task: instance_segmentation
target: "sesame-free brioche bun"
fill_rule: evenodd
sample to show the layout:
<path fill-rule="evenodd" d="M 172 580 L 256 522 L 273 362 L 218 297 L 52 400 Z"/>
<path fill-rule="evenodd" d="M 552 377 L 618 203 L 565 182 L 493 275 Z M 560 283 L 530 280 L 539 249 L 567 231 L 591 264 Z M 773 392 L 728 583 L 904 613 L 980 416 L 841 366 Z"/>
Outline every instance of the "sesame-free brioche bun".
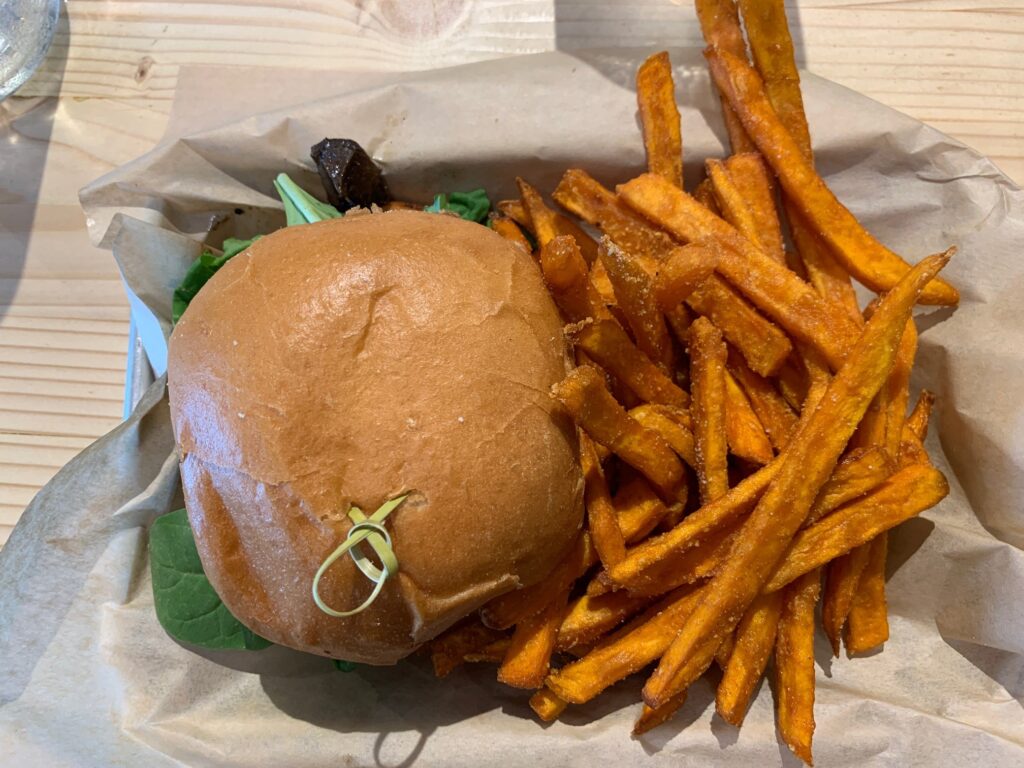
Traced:
<path fill-rule="evenodd" d="M 485 227 L 450 216 L 396 210 L 388 213 L 351 213 L 343 218 L 283 229 L 259 240 L 224 266 L 194 299 L 171 336 L 168 370 L 170 405 L 188 514 L 206 574 L 228 608 L 249 628 L 276 643 L 316 654 L 371 664 L 392 664 L 497 595 L 537 582 L 555 566 L 577 535 L 582 519 L 582 483 L 574 430 L 549 396 L 549 388 L 566 374 L 567 361 L 559 317 L 532 258 Z M 369 513 L 404 492 L 411 495 L 385 522 L 401 569 L 367 610 L 350 618 L 332 618 L 315 605 L 310 589 L 319 564 L 345 540 L 350 505 Z M 362 603 L 373 587 L 346 554 L 330 567 L 319 585 L 328 606 L 345 611 Z"/>

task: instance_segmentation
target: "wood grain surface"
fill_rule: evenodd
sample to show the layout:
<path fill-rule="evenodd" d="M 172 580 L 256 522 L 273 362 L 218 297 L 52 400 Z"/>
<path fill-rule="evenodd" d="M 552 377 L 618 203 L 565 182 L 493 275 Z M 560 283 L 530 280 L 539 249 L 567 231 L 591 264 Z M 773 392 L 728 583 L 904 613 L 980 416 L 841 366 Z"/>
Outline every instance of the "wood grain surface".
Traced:
<path fill-rule="evenodd" d="M 40 72 L 14 97 L 0 105 L 0 544 L 34 493 L 75 453 L 119 422 L 127 354 L 128 310 L 110 254 L 90 247 L 76 193 L 83 184 L 153 147 L 165 127 L 180 65 L 191 63 L 397 71 L 440 67 L 516 54 L 604 46 L 685 47 L 701 44 L 691 0 L 218 0 L 147 1 L 77 0 L 68 3 L 51 51 Z M 787 3 L 801 65 L 933 125 L 990 156 L 1013 179 L 1024 182 L 1024 4 L 1019 0 L 801 0 Z"/>

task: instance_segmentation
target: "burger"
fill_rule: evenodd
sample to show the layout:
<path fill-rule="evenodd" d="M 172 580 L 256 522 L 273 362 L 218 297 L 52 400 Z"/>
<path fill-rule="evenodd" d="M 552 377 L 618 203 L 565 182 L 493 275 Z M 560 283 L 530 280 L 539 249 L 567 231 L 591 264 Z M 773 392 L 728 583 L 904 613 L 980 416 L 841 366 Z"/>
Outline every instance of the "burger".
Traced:
<path fill-rule="evenodd" d="M 582 481 L 574 427 L 549 396 L 550 387 L 564 377 L 569 365 L 559 316 L 532 257 L 485 227 L 451 215 L 377 208 L 280 230 L 259 239 L 226 262 L 194 297 L 170 338 L 168 369 L 170 406 L 188 518 L 204 573 L 226 608 L 248 629 L 274 643 L 331 658 L 370 664 L 393 664 L 499 595 L 537 583 L 563 558 L 582 527 Z"/>

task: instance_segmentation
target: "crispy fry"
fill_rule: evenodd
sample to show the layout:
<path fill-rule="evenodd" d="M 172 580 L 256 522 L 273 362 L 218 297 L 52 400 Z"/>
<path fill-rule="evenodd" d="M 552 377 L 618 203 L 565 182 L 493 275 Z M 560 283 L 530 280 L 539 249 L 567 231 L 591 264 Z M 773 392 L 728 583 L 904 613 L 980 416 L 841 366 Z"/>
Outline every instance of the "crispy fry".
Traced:
<path fill-rule="evenodd" d="M 614 582 L 632 590 L 640 590 L 651 585 L 664 563 L 684 554 L 688 549 L 715 532 L 720 531 L 741 518 L 751 510 L 777 475 L 783 462 L 780 457 L 743 480 L 722 497 L 692 513 L 674 528 L 666 533 L 647 541 L 628 551 L 625 559 L 609 571 L 609 576 Z"/>
<path fill-rule="evenodd" d="M 857 448 L 847 453 L 838 463 L 832 475 L 819 492 L 804 523 L 804 528 L 812 525 L 839 507 L 865 494 L 875 488 L 895 472 L 897 468 L 888 452 L 876 446 L 865 448 Z"/>
<path fill-rule="evenodd" d="M 613 501 L 616 508 L 620 528 L 627 543 L 634 543 L 643 539 L 669 514 L 669 508 L 658 496 L 648 481 L 642 475 L 637 474 L 621 483 Z"/>
<path fill-rule="evenodd" d="M 803 340 L 822 352 L 834 368 L 840 366 L 856 336 L 857 329 L 849 319 L 836 317 L 827 303 L 796 275 L 764 254 L 758 246 L 742 236 L 726 222 L 713 215 L 691 197 L 658 177 L 645 174 L 620 186 L 617 193 L 624 202 L 678 238 L 687 242 L 713 239 L 721 245 L 717 271 L 756 305 L 798 339 Z"/>
<path fill-rule="evenodd" d="M 593 442 L 585 433 L 581 432 L 579 436 L 580 448 L 580 458 L 585 484 L 585 504 L 587 515 L 587 524 L 593 546 L 605 567 L 609 567 L 622 560 L 625 555 L 625 542 L 612 501 L 607 482 Z"/>
<path fill-rule="evenodd" d="M 567 326 L 566 337 L 590 358 L 606 369 L 644 401 L 686 407 L 689 403 L 689 396 L 680 388 L 631 341 L 623 328 L 611 319 L 604 319 Z"/>
<path fill-rule="evenodd" d="M 680 118 L 675 98 L 675 87 L 668 52 L 660 52 L 649 57 L 639 68 L 636 79 L 638 107 L 649 172 L 658 174 L 677 186 L 683 187 L 682 144 Z"/>
<path fill-rule="evenodd" d="M 633 595 L 624 590 L 617 590 L 596 596 L 584 595 L 573 601 L 563 619 L 558 631 L 557 650 L 567 650 L 596 641 L 630 617 L 650 604 L 652 597 Z"/>
<path fill-rule="evenodd" d="M 710 158 L 706 161 L 707 176 L 711 181 L 714 194 L 723 218 L 731 224 L 742 235 L 758 245 L 768 253 L 756 220 L 748 202 L 734 183 L 724 164 L 721 160 Z M 771 257 L 776 258 L 772 252 Z"/>
<path fill-rule="evenodd" d="M 728 663 L 729 658 L 735 645 L 735 631 L 725 636 L 715 653 L 715 661 L 722 670 L 724 671 Z"/>
<path fill-rule="evenodd" d="M 498 680 L 513 687 L 532 689 L 541 687 L 550 667 L 550 658 L 555 646 L 558 628 L 565 610 L 569 591 L 567 587 L 552 595 L 547 605 L 538 613 L 525 619 L 516 625 L 510 644 L 498 672 Z"/>
<path fill-rule="evenodd" d="M 702 504 L 707 504 L 724 495 L 729 489 L 727 458 L 725 370 L 726 348 L 720 332 L 708 319 L 701 317 L 691 325 L 689 350 L 691 363 L 690 373 L 692 398 L 691 417 L 694 432 L 696 467 Z"/>
<path fill-rule="evenodd" d="M 883 532 L 935 505 L 948 494 L 948 483 L 940 471 L 929 465 L 916 464 L 902 469 L 869 494 L 844 506 L 794 537 L 783 559 L 765 586 L 765 592 L 781 588 L 800 576 L 848 552 Z"/>
<path fill-rule="evenodd" d="M 899 468 L 902 468 L 914 464 L 931 464 L 930 459 L 923 445 L 918 437 L 909 428 L 905 431 L 903 441 L 901 442 Z"/>
<path fill-rule="evenodd" d="M 708 45 L 721 47 L 739 56 L 746 57 L 746 49 L 736 7 L 735 0 L 696 0 L 696 9 L 704 38 Z M 720 94 L 724 119 L 733 154 L 754 151 L 754 146 L 738 118 L 724 96 Z"/>
<path fill-rule="evenodd" d="M 550 674 L 545 682 L 557 696 L 570 703 L 581 704 L 591 700 L 608 687 L 643 668 L 661 655 L 671 642 L 679 627 L 702 597 L 705 589 L 684 587 L 676 591 L 621 629 L 601 641 L 585 656 Z"/>
<path fill-rule="evenodd" d="M 567 707 L 569 703 L 558 697 L 550 688 L 544 687 L 535 692 L 531 697 L 529 701 L 529 705 L 541 720 L 545 722 L 551 722 L 558 718 Z"/>
<path fill-rule="evenodd" d="M 693 191 L 693 197 L 703 206 L 716 215 L 721 216 L 721 212 L 715 198 L 712 184 L 710 178 L 704 178 Z"/>
<path fill-rule="evenodd" d="M 571 236 L 576 242 L 587 264 L 592 264 L 597 258 L 597 243 L 575 221 L 552 209 L 545 204 L 539 192 L 524 180 L 516 178 L 530 230 L 541 248 L 557 236 Z"/>
<path fill-rule="evenodd" d="M 886 563 L 888 544 L 888 535 L 883 533 L 867 544 L 868 550 L 867 562 L 858 584 L 845 626 L 844 641 L 848 655 L 867 652 L 883 644 L 889 638 L 889 629 L 885 589 Z"/>
<path fill-rule="evenodd" d="M 643 219 L 619 201 L 617 197 L 584 171 L 577 169 L 571 169 L 566 171 L 552 196 L 557 203 L 601 231 L 627 252 L 655 263 L 664 260 L 677 245 L 669 235 L 654 228 Z"/>
<path fill-rule="evenodd" d="M 644 688 L 645 701 L 655 707 L 678 693 L 677 677 L 687 665 L 703 659 L 706 644 L 720 642 L 768 581 L 821 489 L 870 402 L 883 384 L 893 363 L 898 340 L 921 290 L 949 260 L 947 255 L 939 255 L 923 259 L 882 301 L 851 351 L 848 360 L 831 381 L 819 406 L 806 414 L 782 457 L 782 466 L 776 478 L 748 518 L 728 557 L 712 580 L 708 596 L 693 612 Z M 817 525 L 827 524 L 837 512 Z M 630 562 L 629 556 L 618 567 Z"/>
<path fill-rule="evenodd" d="M 809 131 L 804 111 L 799 75 L 782 0 L 739 0 L 754 63 L 763 80 L 767 97 L 780 120 L 797 144 L 808 163 L 813 163 Z M 789 200 L 784 200 L 785 208 L 794 242 L 808 273 L 811 282 L 820 295 L 846 310 L 849 316 L 859 324 L 860 320 L 856 296 L 846 270 L 835 261 L 819 238 L 806 223 L 799 211 Z"/>
<path fill-rule="evenodd" d="M 688 694 L 685 690 L 657 709 L 653 709 L 643 703 L 641 713 L 635 723 L 632 734 L 635 738 L 668 721 L 685 703 Z"/>
<path fill-rule="evenodd" d="M 891 290 L 908 272 L 911 267 L 899 256 L 878 242 L 835 197 L 802 154 L 799 147 L 775 113 L 767 99 L 759 76 L 745 61 L 722 50 L 708 50 L 706 54 L 713 78 L 734 108 L 762 154 L 775 171 L 783 188 L 805 216 L 809 225 L 829 244 L 833 254 L 854 277 L 875 292 Z M 951 284 L 937 278 L 934 284 L 926 287 L 919 300 L 924 304 L 956 305 L 960 294 Z"/>
<path fill-rule="evenodd" d="M 500 214 L 509 218 L 522 228 L 533 234 L 533 227 L 525 208 L 521 200 L 503 200 L 496 203 L 495 208 Z"/>
<path fill-rule="evenodd" d="M 697 287 L 686 300 L 687 305 L 697 313 L 706 316 L 720 329 L 727 340 L 739 349 L 751 368 L 762 375 L 771 375 L 781 368 L 793 348 L 789 338 L 773 323 L 765 318 L 728 284 L 718 276 L 714 275 Z"/>
<path fill-rule="evenodd" d="M 691 467 L 696 467 L 696 458 L 691 416 L 686 410 L 669 406 L 650 404 L 645 404 L 629 410 L 629 414 L 645 427 L 660 434 L 679 456 Z"/>
<path fill-rule="evenodd" d="M 791 583 L 783 592 L 783 605 L 778 627 L 775 649 L 775 663 L 776 681 L 775 692 L 778 728 L 783 740 L 794 754 L 808 765 L 812 764 L 811 744 L 815 725 L 813 713 L 815 690 L 815 661 L 814 657 L 815 607 L 820 591 L 820 570 L 813 570 Z"/>
<path fill-rule="evenodd" d="M 595 289 L 603 302 L 610 306 L 618 304 L 612 284 L 604 265 L 599 258 L 590 266 L 590 277 Z"/>
<path fill-rule="evenodd" d="M 534 615 L 538 614 L 551 599 L 552 595 L 569 589 L 575 581 L 597 562 L 597 556 L 588 534 L 585 530 L 576 540 L 566 557 L 539 583 L 504 594 L 492 600 L 480 609 L 480 618 L 486 626 L 499 629 L 507 629 Z"/>
<path fill-rule="evenodd" d="M 872 638 L 853 637 L 853 643 L 859 647 L 875 645 L 873 638 L 883 636 L 888 637 L 888 622 L 885 595 L 886 544 L 887 533 L 878 536 L 882 541 L 865 544 L 848 556 L 850 568 L 829 569 L 829 591 L 826 596 L 827 633 L 837 651 L 840 632 L 856 604 L 859 614 L 853 633 L 846 631 L 847 638 L 863 627 L 871 630 Z M 907 322 L 898 350 L 895 364 L 884 386 L 876 397 L 852 442 L 883 447 L 892 456 L 899 457 L 909 396 L 909 381 L 917 346 L 917 328 L 912 317 Z"/>
<path fill-rule="evenodd" d="M 788 404 L 796 411 L 800 412 L 809 391 L 809 377 L 791 358 L 780 367 L 777 373 L 777 382 L 779 390 Z"/>
<path fill-rule="evenodd" d="M 776 208 L 774 191 L 769 173 L 759 154 L 752 153 L 729 156 L 724 162 L 729 178 L 741 197 L 746 203 L 754 220 L 762 247 L 766 254 L 782 264 L 786 264 L 786 259 L 781 226 Z"/>
<path fill-rule="evenodd" d="M 552 297 L 565 318 L 570 322 L 579 322 L 588 318 L 603 319 L 612 317 L 589 278 L 587 267 L 575 240 L 567 236 L 559 236 L 542 246 L 540 252 L 540 260 L 542 272 Z"/>
<path fill-rule="evenodd" d="M 727 362 L 727 369 L 746 396 L 773 448 L 779 452 L 784 448 L 797 422 L 797 416 L 784 398 L 771 382 L 754 372 L 734 347 L 730 347 Z"/>
<path fill-rule="evenodd" d="M 741 726 L 752 695 L 766 668 L 774 646 L 782 603 L 782 593 L 771 593 L 757 596 L 737 626 L 734 644 L 716 695 L 716 710 L 725 721 L 736 726 Z"/>
<path fill-rule="evenodd" d="M 912 412 L 906 420 L 906 425 L 913 433 L 919 441 L 923 442 L 927 436 L 931 414 L 935 400 L 935 395 L 931 392 L 927 390 L 922 390 Z"/>
<path fill-rule="evenodd" d="M 655 299 L 652 278 L 639 261 L 618 247 L 607 236 L 602 239 L 599 258 L 611 282 L 618 305 L 624 315 L 640 350 L 667 372 L 671 372 L 674 367 L 674 350 L 664 317 Z"/>
<path fill-rule="evenodd" d="M 824 631 L 829 640 L 834 657 L 839 655 L 842 631 L 854 599 L 860 578 L 867 564 L 869 549 L 865 547 L 857 547 L 835 558 L 827 567 L 822 609 L 822 623 Z"/>
<path fill-rule="evenodd" d="M 689 297 L 713 273 L 718 260 L 718 250 L 706 245 L 695 243 L 675 248 L 658 267 L 655 282 L 655 289 L 659 303 L 663 310 L 668 311 Z"/>
<path fill-rule="evenodd" d="M 674 309 L 665 312 L 665 317 L 671 331 L 681 346 L 685 347 L 688 339 L 690 325 L 693 318 L 691 313 L 684 304 L 679 304 Z M 677 382 L 688 387 L 688 370 L 684 368 L 677 368 L 676 375 Z"/>
<path fill-rule="evenodd" d="M 629 588 L 629 592 L 637 596 L 645 595 L 656 596 L 663 594 L 681 585 L 693 584 L 707 578 L 717 572 L 729 554 L 741 526 L 737 523 L 731 523 L 709 534 L 685 550 L 674 554 L 652 566 L 644 575 L 648 578 L 639 586 Z M 600 572 L 596 581 L 611 587 L 622 586 L 611 580 L 608 572 Z"/>
<path fill-rule="evenodd" d="M 500 664 L 504 659 L 511 644 L 511 637 L 502 637 L 485 646 L 477 651 L 466 653 L 462 659 L 467 663 L 491 663 Z"/>
<path fill-rule="evenodd" d="M 463 663 L 466 655 L 478 651 L 491 643 L 505 636 L 503 632 L 486 626 L 477 619 L 471 618 L 458 624 L 430 642 L 429 646 L 431 659 L 436 677 L 441 678 L 445 677 Z"/>
<path fill-rule="evenodd" d="M 571 371 L 563 381 L 553 387 L 552 393 L 563 405 L 579 426 L 598 442 L 605 446 L 648 478 L 666 501 L 674 501 L 684 489 L 684 468 L 674 451 L 659 435 L 645 428 L 629 416 L 608 391 L 603 378 L 592 366 L 582 366 Z"/>
<path fill-rule="evenodd" d="M 733 454 L 754 464 L 763 465 L 772 460 L 774 453 L 770 442 L 764 428 L 752 408 L 749 400 L 730 373 L 725 370 L 725 427 L 728 444 Z"/>
<path fill-rule="evenodd" d="M 517 224 L 510 218 L 503 216 L 492 214 L 489 221 L 490 227 L 498 234 L 513 245 L 528 253 L 532 253 L 532 249 L 527 239 Z"/>

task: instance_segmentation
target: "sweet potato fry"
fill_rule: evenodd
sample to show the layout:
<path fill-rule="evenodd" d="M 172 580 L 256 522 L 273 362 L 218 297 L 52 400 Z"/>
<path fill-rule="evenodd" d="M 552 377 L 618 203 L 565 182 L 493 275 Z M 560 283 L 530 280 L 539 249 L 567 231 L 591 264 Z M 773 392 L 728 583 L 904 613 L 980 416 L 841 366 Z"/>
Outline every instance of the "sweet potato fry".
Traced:
<path fill-rule="evenodd" d="M 511 644 L 511 636 L 506 636 L 492 642 L 477 651 L 466 653 L 462 659 L 467 663 L 491 663 L 500 664 L 504 659 Z"/>
<path fill-rule="evenodd" d="M 569 703 L 558 697 L 550 688 L 544 687 L 535 692 L 530 698 L 529 703 L 531 708 L 543 722 L 551 722 L 558 718 L 567 707 Z"/>
<path fill-rule="evenodd" d="M 617 304 L 624 315 L 638 347 L 643 352 L 666 372 L 674 370 L 674 351 L 666 322 L 655 298 L 652 278 L 639 261 L 613 243 L 606 235 L 602 240 L 599 255 L 600 263 L 604 266 L 617 299 Z"/>
<path fill-rule="evenodd" d="M 810 344 L 820 351 L 834 368 L 840 366 L 856 336 L 857 328 L 845 317 L 837 317 L 828 304 L 809 286 L 789 270 L 763 253 L 759 246 L 743 237 L 725 221 L 713 215 L 691 197 L 658 177 L 646 173 L 618 187 L 619 197 L 628 205 L 684 242 L 716 240 L 721 246 L 717 271 L 771 318 L 797 338 Z"/>
<path fill-rule="evenodd" d="M 925 258 L 884 298 L 851 351 L 848 359 L 830 383 L 821 404 L 805 416 L 783 455 L 780 472 L 747 520 L 728 557 L 713 578 L 707 597 L 694 611 L 644 687 L 645 701 L 655 707 L 677 694 L 676 679 L 684 667 L 702 656 L 707 643 L 718 642 L 729 632 L 771 576 L 810 509 L 816 495 L 831 474 L 839 456 L 892 367 L 899 338 L 921 290 L 949 260 L 946 254 Z M 825 525 L 837 513 L 818 524 Z M 629 556 L 617 568 L 630 562 Z"/>
<path fill-rule="evenodd" d="M 480 618 L 486 626 L 498 629 L 507 629 L 540 612 L 550 601 L 552 595 L 564 591 L 568 591 L 575 581 L 597 562 L 597 556 L 588 534 L 585 530 L 576 540 L 566 557 L 539 583 L 504 594 L 492 600 L 480 609 Z"/>
<path fill-rule="evenodd" d="M 727 369 L 744 393 L 774 449 L 780 451 L 784 448 L 797 422 L 797 416 L 784 398 L 771 382 L 754 372 L 734 347 L 730 347 L 727 362 Z"/>
<path fill-rule="evenodd" d="M 848 272 L 873 291 L 882 292 L 892 289 L 911 268 L 903 259 L 877 241 L 835 197 L 802 154 L 799 147 L 773 110 L 766 96 L 760 78 L 747 62 L 722 50 L 708 50 L 706 55 L 714 80 L 735 110 L 761 153 L 774 170 L 784 190 L 799 208 L 815 231 L 819 233 Z M 924 304 L 957 305 L 960 294 L 951 284 L 937 278 L 934 284 L 926 287 L 919 300 Z"/>
<path fill-rule="evenodd" d="M 692 194 L 695 200 L 716 215 L 721 216 L 721 211 L 715 198 L 712 184 L 710 178 L 704 178 L 694 189 Z"/>
<path fill-rule="evenodd" d="M 692 396 L 691 409 L 695 446 L 696 470 L 699 484 L 701 503 L 705 505 L 724 495 L 729 489 L 727 458 L 725 369 L 726 347 L 720 331 L 708 319 L 701 317 L 691 325 L 689 341 L 691 392 Z"/>
<path fill-rule="evenodd" d="M 724 161 L 724 165 L 732 184 L 746 203 L 754 220 L 760 243 L 764 252 L 781 264 L 787 264 L 781 226 L 775 203 L 775 196 L 769 172 L 759 154 L 753 152 L 731 156 Z"/>
<path fill-rule="evenodd" d="M 889 637 L 889 629 L 885 588 L 886 564 L 888 541 L 888 534 L 881 534 L 865 546 L 868 548 L 867 562 L 861 576 L 848 614 L 844 632 L 844 641 L 848 655 L 865 653 L 883 644 Z"/>
<path fill-rule="evenodd" d="M 912 412 L 905 423 L 922 444 L 927 436 L 931 414 L 935 400 L 935 395 L 931 392 L 927 390 L 922 390 Z"/>
<path fill-rule="evenodd" d="M 746 49 L 736 7 L 735 0 L 696 0 L 696 9 L 703 36 L 708 45 L 724 48 L 738 56 L 746 57 Z M 733 154 L 754 151 L 754 146 L 733 109 L 722 94 L 721 98 L 724 120 Z"/>
<path fill-rule="evenodd" d="M 555 694 L 569 703 L 581 704 L 591 700 L 608 687 L 643 668 L 659 657 L 669 645 L 682 623 L 702 597 L 703 587 L 693 588 L 683 587 L 664 599 L 621 629 L 601 641 L 585 656 L 550 674 L 545 682 Z"/>
<path fill-rule="evenodd" d="M 689 327 L 693 319 L 692 314 L 684 304 L 679 304 L 673 309 L 665 312 L 665 318 L 673 335 L 681 346 L 685 347 L 688 341 Z M 688 368 L 676 368 L 676 381 L 688 388 Z"/>
<path fill-rule="evenodd" d="M 571 169 L 566 171 L 552 196 L 559 205 L 599 229 L 625 251 L 652 262 L 660 262 L 678 245 L 669 235 L 656 229 L 619 201 L 617 197 L 584 171 L 577 169 Z"/>
<path fill-rule="evenodd" d="M 479 651 L 491 643 L 504 637 L 504 632 L 487 627 L 477 619 L 471 618 L 458 624 L 430 642 L 430 656 L 436 677 L 441 678 L 445 677 L 463 663 L 466 655 Z"/>
<path fill-rule="evenodd" d="M 848 552 L 883 532 L 937 504 L 948 492 L 948 484 L 943 474 L 932 466 L 917 464 L 903 468 L 867 495 L 846 505 L 795 536 L 778 567 L 767 582 L 765 592 L 781 588 L 800 576 Z"/>
<path fill-rule="evenodd" d="M 858 448 L 848 452 L 838 463 L 832 475 L 819 492 L 804 523 L 804 527 L 808 527 L 843 505 L 867 493 L 878 486 L 896 471 L 897 467 L 888 453 L 876 445 L 866 448 Z"/>
<path fill-rule="evenodd" d="M 599 558 L 606 568 L 622 560 L 625 555 L 625 542 L 612 501 L 607 482 L 593 442 L 582 430 L 579 437 L 581 463 L 585 484 L 585 504 L 587 515 L 587 525 L 593 545 Z"/>
<path fill-rule="evenodd" d="M 540 250 L 540 262 L 543 275 L 553 299 L 560 310 L 564 318 L 570 322 L 579 322 L 588 318 L 603 319 L 611 319 L 611 315 L 592 283 L 584 260 L 574 239 L 567 236 L 558 236 L 542 246 Z"/>
<path fill-rule="evenodd" d="M 776 382 L 780 392 L 786 401 L 796 412 L 800 412 L 809 391 L 810 385 L 809 378 L 791 356 L 779 369 L 776 375 Z"/>
<path fill-rule="evenodd" d="M 775 668 L 776 680 L 775 693 L 778 728 L 783 740 L 794 754 L 808 765 L 812 764 L 811 744 L 815 725 L 813 713 L 815 690 L 815 661 L 814 657 L 815 607 L 820 591 L 820 570 L 813 570 L 791 583 L 783 592 L 783 605 L 779 621 L 775 649 Z"/>
<path fill-rule="evenodd" d="M 691 416 L 686 410 L 669 406 L 650 404 L 645 404 L 629 410 L 629 414 L 643 426 L 660 434 L 679 456 L 691 467 L 696 467 L 696 455 Z"/>
<path fill-rule="evenodd" d="M 554 650 L 558 627 L 565 611 L 569 588 L 567 588 L 552 595 L 550 600 L 540 612 L 523 620 L 516 625 L 510 644 L 498 672 L 498 681 L 517 688 L 535 689 L 541 687 L 550 667 L 550 657 Z"/>
<path fill-rule="evenodd" d="M 489 223 L 490 227 L 505 240 L 527 253 L 532 253 L 532 249 L 527 239 L 517 224 L 510 218 L 503 216 L 492 214 Z"/>
<path fill-rule="evenodd" d="M 633 737 L 637 737 L 668 721 L 685 703 L 687 695 L 685 689 L 656 710 L 643 703 L 641 713 L 636 721 L 632 733 Z"/>
<path fill-rule="evenodd" d="M 502 200 L 495 204 L 496 210 L 502 215 L 507 217 L 523 228 L 527 231 L 533 234 L 533 229 L 531 221 L 521 200 Z"/>
<path fill-rule="evenodd" d="M 654 597 L 632 595 L 623 589 L 594 596 L 584 594 L 571 603 L 558 630 L 557 650 L 566 650 L 583 645 L 593 643 L 651 603 Z"/>
<path fill-rule="evenodd" d="M 735 631 L 725 636 L 715 653 L 715 661 L 718 665 L 723 672 L 727 665 L 735 643 Z"/>
<path fill-rule="evenodd" d="M 679 113 L 675 98 L 675 87 L 668 52 L 662 52 L 651 55 L 640 67 L 636 79 L 638 108 L 649 171 L 663 177 L 677 186 L 682 187 L 683 181 L 681 128 Z"/>
<path fill-rule="evenodd" d="M 520 191 L 529 229 L 541 247 L 558 236 L 571 236 L 575 241 L 588 265 L 593 263 L 597 257 L 597 242 L 573 220 L 547 206 L 539 192 L 524 180 L 518 177 L 516 181 Z"/>
<path fill-rule="evenodd" d="M 768 253 L 756 220 L 748 202 L 734 183 L 722 160 L 710 158 L 706 162 L 707 175 L 711 181 L 714 194 L 723 218 L 731 224 L 742 235 L 756 244 Z M 775 258 L 775 253 L 768 254 Z"/>
<path fill-rule="evenodd" d="M 608 572 L 611 580 L 631 590 L 640 590 L 651 583 L 662 564 L 682 554 L 712 533 L 719 531 L 739 520 L 751 510 L 780 471 L 782 462 L 779 456 L 769 464 L 743 480 L 722 497 L 692 513 L 670 531 L 649 540 L 628 551 L 625 559 Z"/>
<path fill-rule="evenodd" d="M 683 551 L 675 553 L 651 566 L 644 572 L 642 581 L 637 585 L 630 585 L 627 591 L 636 596 L 659 596 L 679 586 L 698 583 L 717 572 L 727 557 L 742 524 L 737 522 L 728 524 L 720 529 L 709 534 Z M 588 593 L 592 588 L 594 593 L 599 594 L 608 589 L 616 589 L 623 586 L 612 580 L 608 571 L 602 571 L 588 586 Z"/>
<path fill-rule="evenodd" d="M 747 301 L 717 276 L 712 276 L 697 287 L 686 300 L 687 305 L 696 313 L 708 317 L 722 332 L 725 338 L 741 352 L 751 369 L 764 376 L 771 375 L 782 368 L 794 348 L 789 339 L 777 326 L 757 312 Z"/>
<path fill-rule="evenodd" d="M 669 513 L 669 508 L 659 497 L 650 484 L 642 475 L 636 474 L 622 482 L 613 500 L 617 513 L 620 528 L 627 543 L 635 543 L 646 537 Z"/>
<path fill-rule="evenodd" d="M 862 573 L 867 564 L 869 550 L 866 546 L 855 548 L 837 557 L 829 563 L 826 572 L 825 588 L 822 606 L 822 625 L 825 633 L 829 640 L 834 656 L 839 656 L 842 631 L 854 599 Z"/>
<path fill-rule="evenodd" d="M 552 395 L 559 400 L 576 422 L 595 440 L 605 446 L 648 478 L 666 501 L 674 501 L 684 489 L 684 467 L 672 448 L 657 434 L 645 428 L 629 416 L 608 391 L 602 376 L 592 366 L 582 366 L 571 371 L 563 381 L 553 387 Z"/>
<path fill-rule="evenodd" d="M 700 285 L 712 275 L 717 264 L 718 258 L 718 250 L 705 244 L 694 243 L 676 248 L 659 264 L 655 280 L 655 291 L 661 308 L 666 312 L 689 298 Z"/>
<path fill-rule="evenodd" d="M 642 401 L 687 407 L 690 399 L 686 392 L 673 382 L 664 371 L 652 362 L 650 358 L 637 348 L 620 325 L 612 320 L 604 319 L 567 326 L 565 332 L 570 342 L 632 390 Z"/>
<path fill-rule="evenodd" d="M 614 288 L 603 263 L 598 259 L 590 266 L 590 277 L 595 289 L 603 302 L 607 305 L 617 307 L 617 297 L 616 299 Z"/>
<path fill-rule="evenodd" d="M 771 461 L 774 455 L 772 447 L 764 428 L 752 408 L 749 400 L 730 373 L 725 370 L 725 430 L 730 451 L 736 456 L 757 465 L 764 465 Z"/>
<path fill-rule="evenodd" d="M 774 647 L 782 604 L 782 593 L 771 593 L 757 596 L 737 626 L 734 644 L 716 695 L 716 710 L 725 721 L 739 727 L 745 716 L 752 695 L 763 674 Z"/>

